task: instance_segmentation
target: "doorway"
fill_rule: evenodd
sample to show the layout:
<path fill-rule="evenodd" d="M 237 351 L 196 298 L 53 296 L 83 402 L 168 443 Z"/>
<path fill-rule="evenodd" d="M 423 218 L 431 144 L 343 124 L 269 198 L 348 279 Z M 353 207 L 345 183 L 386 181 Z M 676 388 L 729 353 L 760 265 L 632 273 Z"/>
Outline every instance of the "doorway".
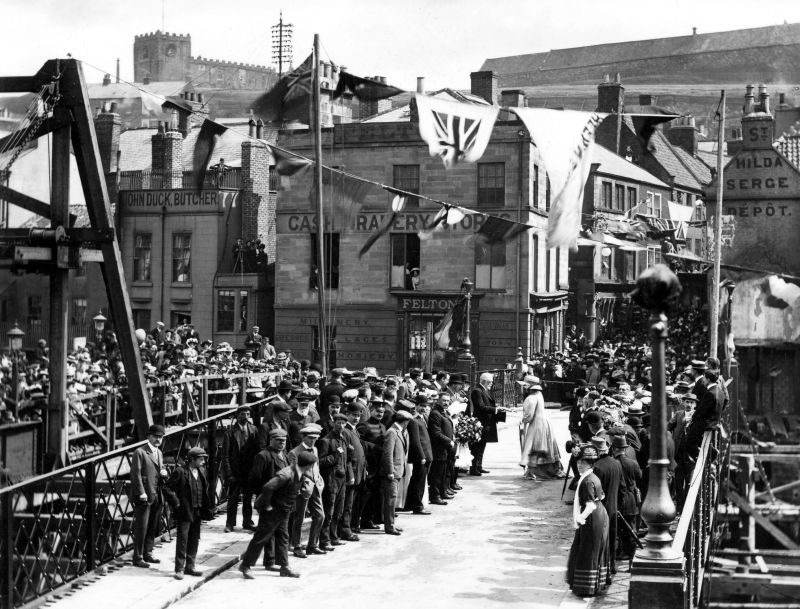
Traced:
<path fill-rule="evenodd" d="M 445 316 L 434 316 L 412 315 L 409 320 L 409 330 L 407 339 L 408 353 L 408 368 L 419 368 L 426 372 L 430 372 L 435 369 L 439 370 L 454 367 L 456 359 L 456 350 L 447 350 L 439 348 L 434 338 L 435 329 Z"/>

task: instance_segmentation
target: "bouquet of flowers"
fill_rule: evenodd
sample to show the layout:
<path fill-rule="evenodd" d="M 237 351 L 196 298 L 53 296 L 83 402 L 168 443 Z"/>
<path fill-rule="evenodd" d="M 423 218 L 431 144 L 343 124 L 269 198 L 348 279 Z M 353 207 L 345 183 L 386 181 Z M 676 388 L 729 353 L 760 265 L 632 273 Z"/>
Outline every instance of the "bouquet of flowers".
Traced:
<path fill-rule="evenodd" d="M 482 429 L 482 424 L 474 417 L 466 417 L 462 416 L 457 423 L 454 432 L 456 443 L 468 445 L 477 442 L 481 439 Z"/>

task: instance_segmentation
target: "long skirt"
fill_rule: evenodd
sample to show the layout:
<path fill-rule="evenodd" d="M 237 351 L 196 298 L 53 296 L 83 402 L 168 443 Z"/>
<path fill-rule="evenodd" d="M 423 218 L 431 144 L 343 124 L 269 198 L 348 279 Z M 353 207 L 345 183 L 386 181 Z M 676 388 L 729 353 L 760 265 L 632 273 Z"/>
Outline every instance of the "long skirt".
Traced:
<path fill-rule="evenodd" d="M 581 596 L 593 596 L 611 583 L 609 548 L 609 522 L 607 512 L 601 503 L 597 508 L 587 519 L 586 523 L 577 529 L 569 554 L 567 569 L 567 581 L 574 594 Z"/>

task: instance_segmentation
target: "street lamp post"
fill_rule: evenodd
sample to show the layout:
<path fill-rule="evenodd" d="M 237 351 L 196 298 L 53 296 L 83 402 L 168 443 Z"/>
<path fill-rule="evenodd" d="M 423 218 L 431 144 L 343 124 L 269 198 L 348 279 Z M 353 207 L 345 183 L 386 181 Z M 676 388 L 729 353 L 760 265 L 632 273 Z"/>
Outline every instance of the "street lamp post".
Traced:
<path fill-rule="evenodd" d="M 461 290 L 463 291 L 465 299 L 465 326 L 459 359 L 472 360 L 473 356 L 471 349 L 471 340 L 470 336 L 471 328 L 471 297 L 474 284 L 468 278 L 464 278 L 461 285 Z"/>
<path fill-rule="evenodd" d="M 101 342 L 106 325 L 107 319 L 102 313 L 102 308 L 95 317 L 94 315 L 92 320 L 93 324 L 93 328 L 95 333 L 95 344 L 96 352 L 100 352 L 101 348 Z"/>
<path fill-rule="evenodd" d="M 647 524 L 648 532 L 645 538 L 645 549 L 637 551 L 637 558 L 656 560 L 669 560 L 677 558 L 681 553 L 672 549 L 672 538 L 669 529 L 676 515 L 676 510 L 668 489 L 668 468 L 670 463 L 667 452 L 667 424 L 665 378 L 665 345 L 668 334 L 667 312 L 680 295 L 681 286 L 677 276 L 665 265 L 659 264 L 645 270 L 638 279 L 632 298 L 635 303 L 650 311 L 649 325 L 652 353 L 652 397 L 650 413 L 651 431 L 649 466 L 650 471 L 647 494 L 641 509 L 642 518 Z"/>
<path fill-rule="evenodd" d="M 13 327 L 7 333 L 9 349 L 9 354 L 12 361 L 12 381 L 14 389 L 14 419 L 18 421 L 19 405 L 19 355 L 22 348 L 23 340 L 25 333 L 21 330 L 16 321 Z"/>

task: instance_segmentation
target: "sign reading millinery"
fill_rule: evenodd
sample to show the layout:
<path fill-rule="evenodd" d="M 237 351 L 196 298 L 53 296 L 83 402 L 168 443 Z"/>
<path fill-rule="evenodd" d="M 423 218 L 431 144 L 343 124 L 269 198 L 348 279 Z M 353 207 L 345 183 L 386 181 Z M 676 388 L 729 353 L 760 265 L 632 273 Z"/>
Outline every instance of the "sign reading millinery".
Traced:
<path fill-rule="evenodd" d="M 343 226 L 341 214 L 325 217 L 325 231 L 331 231 L 342 230 L 346 228 L 355 232 L 375 232 L 382 226 L 388 214 L 382 213 L 360 213 L 354 215 L 348 227 Z M 416 232 L 429 228 L 433 223 L 438 210 L 398 214 L 390 230 L 398 232 Z M 316 215 L 300 213 L 290 214 L 284 213 L 278 215 L 277 230 L 281 234 L 316 231 L 317 223 Z M 473 231 L 478 229 L 487 217 L 480 214 L 465 215 L 458 223 L 451 225 L 442 225 L 436 230 L 453 231 Z M 492 214 L 505 219 L 512 219 L 510 214 L 506 213 Z"/>
<path fill-rule="evenodd" d="M 118 195 L 122 214 L 146 214 L 161 213 L 164 208 L 167 214 L 185 213 L 193 214 L 202 213 L 218 213 L 224 210 L 228 205 L 235 205 L 239 192 L 209 190 L 141 190 L 137 191 L 123 191 Z"/>

